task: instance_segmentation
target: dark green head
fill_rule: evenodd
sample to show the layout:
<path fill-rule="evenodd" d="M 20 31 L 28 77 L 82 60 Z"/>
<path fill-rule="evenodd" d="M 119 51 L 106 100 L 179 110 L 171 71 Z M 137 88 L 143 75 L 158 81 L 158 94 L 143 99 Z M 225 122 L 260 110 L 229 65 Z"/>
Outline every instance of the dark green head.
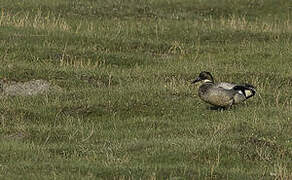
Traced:
<path fill-rule="evenodd" d="M 204 82 L 212 82 L 213 84 L 214 81 L 212 76 L 210 72 L 204 71 L 202 71 L 199 75 L 192 83 L 196 83 L 201 81 Z"/>

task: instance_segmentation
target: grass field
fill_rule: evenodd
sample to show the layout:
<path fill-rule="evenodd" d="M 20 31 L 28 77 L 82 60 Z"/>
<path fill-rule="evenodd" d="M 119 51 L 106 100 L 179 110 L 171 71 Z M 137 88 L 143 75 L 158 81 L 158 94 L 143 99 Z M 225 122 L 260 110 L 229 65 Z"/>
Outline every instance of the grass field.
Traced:
<path fill-rule="evenodd" d="M 7 179 L 164 179 L 292 179 L 292 2 L 285 0 L 135 0 L 26 0 L 0 0 L 0 76 L 8 80 L 25 81 L 36 79 L 44 79 L 63 89 L 59 92 L 29 97 L 3 97 L 0 102 L 0 179 Z M 190 83 L 203 69 L 212 72 L 216 81 L 244 82 L 251 83 L 257 87 L 257 95 L 245 103 L 226 111 L 212 110 L 197 97 L 197 87 Z"/>

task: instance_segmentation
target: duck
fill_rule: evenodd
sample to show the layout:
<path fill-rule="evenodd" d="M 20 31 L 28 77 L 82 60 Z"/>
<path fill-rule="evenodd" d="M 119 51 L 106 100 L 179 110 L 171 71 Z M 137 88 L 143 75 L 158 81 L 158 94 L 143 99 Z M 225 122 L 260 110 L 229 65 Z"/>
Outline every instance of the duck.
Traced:
<path fill-rule="evenodd" d="M 202 71 L 199 75 L 193 82 L 191 83 L 196 84 L 200 82 L 201 84 L 198 91 L 199 98 L 205 102 L 210 104 L 216 107 L 225 108 L 229 108 L 233 106 L 234 105 L 239 104 L 254 96 L 256 93 L 255 87 L 253 85 L 245 83 L 243 84 L 238 84 L 225 82 L 215 83 L 213 77 L 210 72 L 204 71 Z"/>

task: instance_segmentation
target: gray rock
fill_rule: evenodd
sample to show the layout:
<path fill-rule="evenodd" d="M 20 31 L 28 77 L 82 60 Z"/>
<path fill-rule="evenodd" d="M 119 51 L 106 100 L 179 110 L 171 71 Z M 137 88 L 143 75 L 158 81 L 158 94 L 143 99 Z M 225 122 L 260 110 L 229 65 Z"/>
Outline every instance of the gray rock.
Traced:
<path fill-rule="evenodd" d="M 33 80 L 25 82 L 5 81 L 1 80 L 0 82 L 1 88 L 1 95 L 11 96 L 29 96 L 41 94 L 49 92 L 53 90 L 58 90 L 61 88 L 57 86 L 52 86 L 48 81 L 42 80 Z"/>

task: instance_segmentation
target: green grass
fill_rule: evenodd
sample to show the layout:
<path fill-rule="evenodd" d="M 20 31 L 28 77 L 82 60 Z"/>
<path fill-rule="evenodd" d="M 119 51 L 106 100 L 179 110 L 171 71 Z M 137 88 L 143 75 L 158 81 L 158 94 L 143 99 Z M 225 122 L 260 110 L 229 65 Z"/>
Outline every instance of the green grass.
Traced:
<path fill-rule="evenodd" d="M 0 76 L 9 80 L 24 81 L 35 79 L 44 79 L 63 88 L 60 92 L 32 97 L 5 97 L 0 100 L 0 137 L 1 141 L 0 154 L 0 178 L 7 179 L 207 179 L 292 179 L 292 174 L 292 108 L 291 86 L 292 82 L 292 21 L 291 2 L 283 0 L 278 1 L 234 0 L 146 0 L 108 0 L 104 1 L 82 0 L 67 1 L 63 0 L 32 0 L 28 1 L 10 0 L 0 0 Z M 257 94 L 246 103 L 226 111 L 212 110 L 197 97 L 197 88 L 190 83 L 203 69 L 212 72 L 217 81 L 247 82 L 257 86 Z"/>

